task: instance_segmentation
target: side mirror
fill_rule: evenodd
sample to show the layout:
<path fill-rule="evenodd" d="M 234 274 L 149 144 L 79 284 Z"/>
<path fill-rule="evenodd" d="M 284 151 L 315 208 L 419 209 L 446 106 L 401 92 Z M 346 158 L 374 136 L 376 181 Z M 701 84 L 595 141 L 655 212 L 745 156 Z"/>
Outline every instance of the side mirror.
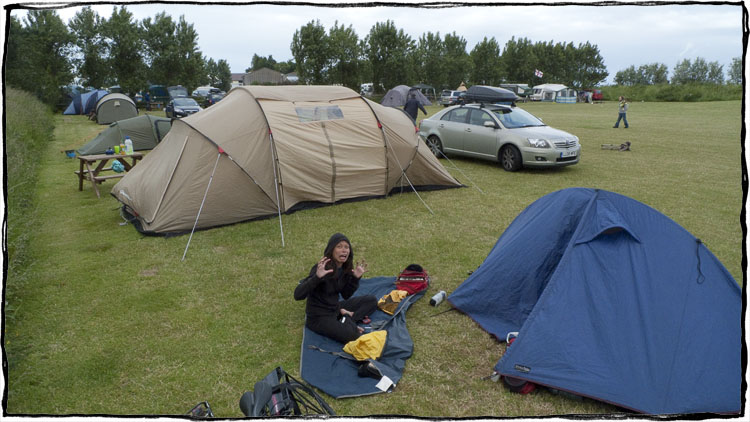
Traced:
<path fill-rule="evenodd" d="M 498 128 L 498 125 L 495 123 L 491 121 L 484 121 L 483 126 L 486 127 L 490 127 L 496 129 Z"/>

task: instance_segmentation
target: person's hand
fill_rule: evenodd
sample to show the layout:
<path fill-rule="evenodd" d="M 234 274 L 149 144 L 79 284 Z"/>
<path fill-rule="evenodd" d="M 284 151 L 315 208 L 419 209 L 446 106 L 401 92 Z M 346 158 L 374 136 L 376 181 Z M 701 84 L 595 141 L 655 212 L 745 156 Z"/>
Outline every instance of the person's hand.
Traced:
<path fill-rule="evenodd" d="M 320 279 L 333 272 L 333 269 L 326 269 L 326 265 L 330 262 L 330 259 L 326 257 L 323 257 L 318 263 L 317 265 L 316 276 Z"/>
<path fill-rule="evenodd" d="M 356 266 L 353 272 L 356 278 L 361 278 L 364 273 L 367 272 L 367 264 L 366 262 L 363 258 L 361 262 L 357 262 Z"/>
<path fill-rule="evenodd" d="M 354 315 L 354 313 L 343 308 L 341 308 L 340 311 L 341 315 L 350 316 L 348 317 L 353 317 Z"/>

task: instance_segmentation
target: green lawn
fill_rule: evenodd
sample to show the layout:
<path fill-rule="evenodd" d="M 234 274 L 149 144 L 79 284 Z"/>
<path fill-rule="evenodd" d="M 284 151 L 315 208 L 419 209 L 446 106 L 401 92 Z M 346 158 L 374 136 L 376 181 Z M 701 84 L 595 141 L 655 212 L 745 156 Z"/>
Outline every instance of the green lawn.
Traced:
<path fill-rule="evenodd" d="M 617 113 L 615 104 L 521 104 L 550 125 L 578 135 L 582 144 L 582 161 L 577 165 L 561 169 L 506 172 L 494 163 L 461 159 L 452 159 L 485 193 L 469 188 L 420 193 L 435 214 L 431 215 L 413 193 L 332 206 L 282 216 L 286 245 L 282 248 L 277 218 L 256 221 L 195 233 L 185 262 L 180 261 L 188 237 L 145 237 L 124 222 L 109 191 L 115 182 L 104 182 L 102 199 L 97 199 L 89 184 L 79 193 L 76 176 L 77 160 L 67 159 L 61 150 L 78 148 L 104 128 L 80 116 L 56 116 L 56 138 L 41 157 L 41 172 L 35 195 L 36 207 L 28 216 L 34 223 L 26 253 L 31 263 L 22 275 L 8 278 L 4 345 L 8 361 L 8 414 L 63 414 L 174 415 L 185 413 L 195 404 L 206 399 L 218 417 L 240 417 L 239 397 L 277 365 L 298 377 L 305 303 L 293 301 L 292 290 L 322 253 L 329 235 L 340 230 L 352 239 L 355 257 L 366 257 L 370 267 L 366 276 L 394 276 L 409 263 L 420 263 L 433 277 L 429 295 L 438 290 L 453 291 L 483 260 L 515 215 L 541 196 L 566 187 L 591 187 L 614 191 L 637 199 L 669 216 L 699 238 L 724 264 L 737 281 L 742 284 L 741 176 L 741 101 L 704 103 L 633 103 L 628 114 L 630 129 L 612 129 Z M 407 361 L 404 376 L 393 393 L 353 399 L 326 399 L 339 415 L 399 414 L 432 417 L 515 416 L 612 413 L 618 409 L 590 400 L 575 401 L 540 390 L 528 396 L 519 396 L 484 378 L 506 349 L 463 314 L 429 306 L 427 297 L 411 307 L 406 319 L 415 344 L 414 356 Z M 617 144 L 632 141 L 632 152 L 601 150 L 600 144 Z M 461 182 L 469 183 L 458 171 L 450 170 Z"/>

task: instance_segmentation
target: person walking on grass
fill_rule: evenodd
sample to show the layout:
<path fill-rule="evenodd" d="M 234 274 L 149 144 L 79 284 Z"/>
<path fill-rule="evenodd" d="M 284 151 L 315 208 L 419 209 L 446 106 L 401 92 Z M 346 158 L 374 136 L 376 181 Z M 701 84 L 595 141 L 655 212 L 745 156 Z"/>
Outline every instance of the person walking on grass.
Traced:
<path fill-rule="evenodd" d="M 418 111 L 421 110 L 426 116 L 427 112 L 421 103 L 417 98 L 415 94 L 410 93 L 408 99 L 403 108 L 406 113 L 410 116 L 415 124 L 418 115 Z"/>
<path fill-rule="evenodd" d="M 306 326 L 316 333 L 344 343 L 357 339 L 365 330 L 356 323 L 360 321 L 367 323 L 370 315 L 377 309 L 377 298 L 372 295 L 365 295 L 352 297 L 358 288 L 360 279 L 367 270 L 367 263 L 363 260 L 354 264 L 351 244 L 346 236 L 338 232 L 330 238 L 323 257 L 311 268 L 308 276 L 300 281 L 294 292 L 295 301 L 306 299 Z M 339 302 L 339 294 L 344 300 Z"/>
<path fill-rule="evenodd" d="M 621 120 L 623 120 L 625 129 L 629 127 L 626 115 L 627 111 L 629 107 L 629 104 L 622 95 L 619 98 L 618 114 L 618 118 L 613 128 L 618 128 Z"/>

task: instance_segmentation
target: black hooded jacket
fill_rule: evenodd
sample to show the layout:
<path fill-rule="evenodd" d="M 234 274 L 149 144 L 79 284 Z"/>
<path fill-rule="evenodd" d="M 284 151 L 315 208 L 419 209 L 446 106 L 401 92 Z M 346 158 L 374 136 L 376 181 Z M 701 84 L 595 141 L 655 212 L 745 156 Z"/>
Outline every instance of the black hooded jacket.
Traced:
<path fill-rule="evenodd" d="M 309 318 L 328 316 L 338 317 L 340 308 L 339 301 L 339 295 L 345 299 L 349 299 L 355 292 L 359 286 L 359 278 L 355 277 L 352 271 L 343 269 L 352 267 L 353 255 L 350 242 L 344 235 L 337 233 L 331 237 L 325 251 L 324 255 L 329 257 L 337 244 L 343 240 L 350 244 L 350 253 L 347 261 L 342 268 L 338 268 L 331 262 L 335 270 L 322 278 L 317 278 L 317 264 L 313 265 L 308 276 L 300 281 L 294 292 L 295 300 L 307 299 L 306 308 L 306 313 Z"/>

